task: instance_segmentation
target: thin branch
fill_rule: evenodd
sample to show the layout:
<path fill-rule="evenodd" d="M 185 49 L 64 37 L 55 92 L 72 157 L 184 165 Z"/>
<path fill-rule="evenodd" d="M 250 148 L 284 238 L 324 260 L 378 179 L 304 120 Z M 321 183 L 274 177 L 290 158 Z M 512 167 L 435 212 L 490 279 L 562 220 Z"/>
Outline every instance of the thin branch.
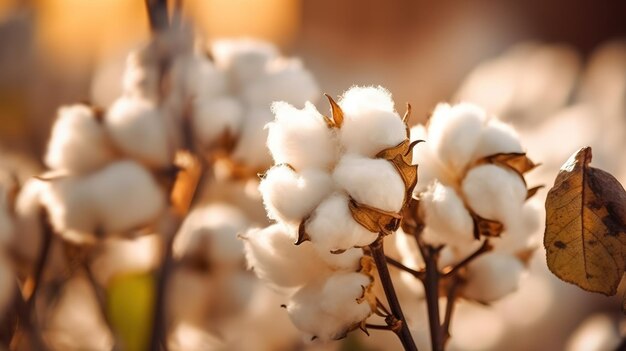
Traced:
<path fill-rule="evenodd" d="M 438 261 L 439 249 L 424 244 L 419 240 L 417 240 L 425 262 L 425 279 L 422 281 L 424 285 L 427 305 L 432 351 L 443 351 L 443 336 L 440 322 L 439 307 L 439 282 L 440 274 L 438 270 Z"/>
<path fill-rule="evenodd" d="M 406 266 L 400 262 L 388 256 L 386 256 L 386 260 L 390 265 L 395 267 L 412 275 L 418 279 L 423 280 L 425 276 L 425 271 L 423 270 L 415 270 Z"/>
<path fill-rule="evenodd" d="M 463 260 L 457 264 L 448 271 L 443 274 L 443 278 L 447 278 L 455 276 L 457 272 L 461 269 L 466 266 L 478 257 L 484 253 L 489 251 L 493 248 L 490 243 L 488 239 L 486 239 L 481 246 L 481 247 L 474 252 Z"/>
<path fill-rule="evenodd" d="M 169 24 L 167 4 L 167 0 L 145 0 L 146 7 L 149 19 L 150 27 L 153 33 L 163 32 L 169 28 Z"/>
<path fill-rule="evenodd" d="M 391 324 L 388 317 L 387 324 L 394 328 L 393 330 L 399 338 L 405 350 L 406 351 L 418 351 L 411 334 L 404 316 L 394 288 L 388 268 L 386 257 L 384 253 L 383 238 L 382 235 L 375 241 L 369 245 L 369 248 L 376 265 L 380 279 L 382 285 L 391 311 L 398 323 Z"/>
<path fill-rule="evenodd" d="M 379 330 L 392 330 L 390 325 L 379 325 L 371 324 L 367 324 L 364 326 L 368 329 Z"/>
<path fill-rule="evenodd" d="M 450 337 L 450 326 L 452 317 L 454 310 L 455 305 L 457 298 L 458 289 L 462 281 L 460 277 L 455 276 L 453 281 L 448 289 L 444 319 L 441 329 L 443 334 L 443 346 L 445 346 Z"/>

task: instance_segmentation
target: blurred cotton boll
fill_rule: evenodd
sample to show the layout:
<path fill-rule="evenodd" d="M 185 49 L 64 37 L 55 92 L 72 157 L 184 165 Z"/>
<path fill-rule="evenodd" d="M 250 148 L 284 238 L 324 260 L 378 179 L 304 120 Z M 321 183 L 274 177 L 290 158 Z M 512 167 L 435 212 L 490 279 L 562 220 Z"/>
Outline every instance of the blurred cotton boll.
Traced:
<path fill-rule="evenodd" d="M 577 328 L 567 343 L 566 351 L 604 351 L 616 350 L 623 340 L 618 330 L 616 321 L 607 315 L 597 314 L 589 317 Z"/>
<path fill-rule="evenodd" d="M 466 297 L 480 301 L 485 303 L 497 300 L 515 291 L 518 287 L 524 267 L 521 261 L 515 257 L 505 254 L 494 252 L 479 257 L 468 266 L 467 280 L 467 284 L 464 288 L 464 293 Z"/>

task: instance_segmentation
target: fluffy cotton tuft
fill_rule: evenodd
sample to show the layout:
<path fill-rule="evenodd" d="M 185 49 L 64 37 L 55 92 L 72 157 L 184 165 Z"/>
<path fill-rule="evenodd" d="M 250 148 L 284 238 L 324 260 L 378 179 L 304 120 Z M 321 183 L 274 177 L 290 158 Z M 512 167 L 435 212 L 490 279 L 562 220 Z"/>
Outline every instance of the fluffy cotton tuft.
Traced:
<path fill-rule="evenodd" d="M 464 289 L 464 295 L 469 298 L 477 300 L 485 303 L 495 301 L 516 290 L 524 270 L 524 267 L 521 261 L 515 257 L 511 255 L 495 252 L 482 255 L 472 262 L 468 267 L 467 283 Z"/>
<path fill-rule="evenodd" d="M 500 153 L 522 153 L 523 151 L 517 132 L 510 126 L 495 119 L 490 119 L 482 131 L 481 136 L 473 156 L 473 159 L 478 159 Z"/>
<path fill-rule="evenodd" d="M 45 157 L 45 164 L 53 170 L 64 170 L 75 173 L 82 173 L 96 170 L 111 161 L 114 157 L 114 153 L 108 140 L 101 121 L 93 109 L 85 105 L 74 105 L 59 108 L 57 119 L 53 126 Z"/>
<path fill-rule="evenodd" d="M 230 72 L 237 83 L 242 85 L 257 78 L 265 72 L 268 62 L 272 59 L 278 56 L 277 48 L 269 43 L 251 39 L 244 39 L 242 40 L 220 40 L 213 43 L 211 47 L 211 52 L 215 60 L 217 66 L 222 69 Z"/>
<path fill-rule="evenodd" d="M 373 110 L 377 110 L 391 112 L 395 112 L 394 104 L 391 93 L 386 89 L 380 86 L 375 87 L 371 86 L 362 87 L 358 86 L 353 86 L 345 92 L 340 100 L 340 106 L 345 113 L 354 115 L 365 114 Z"/>
<path fill-rule="evenodd" d="M 159 91 L 159 70 L 152 51 L 148 49 L 140 49 L 128 55 L 126 62 L 125 70 L 123 76 L 123 90 L 126 96 L 150 99 L 153 100 L 157 99 Z"/>
<path fill-rule="evenodd" d="M 293 105 L 302 106 L 305 101 L 314 101 L 320 92 L 316 82 L 311 73 L 304 69 L 300 61 L 295 59 L 290 60 L 277 60 L 269 67 L 265 75 L 261 77 L 257 80 L 246 85 L 242 93 L 242 98 L 248 103 L 256 106 L 267 107 L 271 105 L 273 101 L 283 101 Z"/>
<path fill-rule="evenodd" d="M 312 245 L 306 242 L 296 247 L 292 238 L 280 224 L 275 224 L 263 229 L 252 229 L 243 236 L 244 244 L 248 265 L 258 277 L 276 288 L 292 288 L 300 286 L 313 279 L 329 274 L 330 270 L 320 259 Z"/>
<path fill-rule="evenodd" d="M 334 170 L 333 177 L 337 184 L 347 191 L 350 196 L 360 203 L 374 207 L 383 210 L 396 212 L 401 209 L 405 199 L 405 185 L 400 175 L 391 162 L 383 159 L 372 159 L 349 154 L 342 157 Z"/>
<path fill-rule="evenodd" d="M 231 155 L 231 159 L 246 165 L 251 168 L 260 170 L 268 168 L 271 164 L 272 159 L 266 144 L 269 131 L 264 127 L 274 118 L 269 108 L 252 107 L 244 116 L 244 124 L 241 128 L 237 144 Z"/>
<path fill-rule="evenodd" d="M 527 189 L 525 184 L 519 175 L 513 171 L 505 168 L 494 165 L 484 165 L 473 168 L 469 171 L 462 184 L 462 190 L 466 197 L 468 205 L 481 217 L 506 223 L 518 216 L 527 195 Z"/>
<path fill-rule="evenodd" d="M 477 106 L 469 104 L 460 104 L 452 106 L 445 104 L 439 104 L 435 109 L 429 122 L 428 129 L 428 137 L 427 142 L 431 144 L 437 155 L 446 166 L 452 171 L 458 174 L 462 172 L 471 159 L 480 140 L 483 127 L 486 117 L 485 112 Z"/>
<path fill-rule="evenodd" d="M 333 270 L 354 271 L 358 270 L 360 266 L 360 261 L 363 256 L 363 249 L 359 248 L 352 248 L 348 249 L 344 252 L 338 253 L 333 253 L 327 250 L 321 250 L 320 246 L 313 244 L 313 246 L 316 250 L 321 259 Z"/>
<path fill-rule="evenodd" d="M 337 250 L 346 250 L 356 246 L 364 246 L 370 244 L 378 237 L 378 233 L 372 233 L 366 229 L 354 220 L 348 206 L 348 196 L 342 193 L 335 193 L 327 198 L 315 209 L 310 218 L 306 223 L 305 229 L 311 240 L 322 252 L 329 252 Z"/>
<path fill-rule="evenodd" d="M 139 98 L 122 97 L 116 101 L 108 112 L 105 119 L 106 128 L 115 145 L 126 154 L 151 166 L 162 167 L 166 166 L 171 162 L 172 154 L 169 143 L 165 117 L 153 102 Z"/>
<path fill-rule="evenodd" d="M 220 97 L 211 99 L 198 99 L 194 101 L 194 106 L 191 118 L 194 136 L 199 143 L 204 146 L 210 146 L 217 141 L 219 137 L 228 132 L 232 137 L 238 134 L 242 122 L 244 110 L 242 105 L 237 99 L 229 97 Z"/>
<path fill-rule="evenodd" d="M 299 110 L 285 102 L 277 102 L 272 105 L 272 109 L 276 117 L 275 121 L 266 125 L 269 131 L 267 144 L 276 164 L 287 163 L 298 170 L 308 168 L 330 169 L 336 163 L 338 148 L 333 130 L 327 126 L 322 116 L 312 104 L 307 103 L 304 109 Z"/>
<path fill-rule="evenodd" d="M 298 226 L 303 219 L 310 214 L 314 209 L 333 189 L 333 181 L 329 174 L 325 172 L 313 169 L 304 170 L 299 173 L 294 172 L 292 169 L 286 166 L 276 166 L 269 170 L 265 175 L 259 186 L 268 215 L 272 219 L 279 220 L 293 225 Z"/>
<path fill-rule="evenodd" d="M 435 181 L 427 191 L 420 195 L 420 209 L 423 211 L 424 219 L 428 226 L 428 230 L 424 231 L 423 237 L 426 242 L 434 246 L 445 244 L 452 245 L 461 245 L 473 241 L 473 220 L 461 199 L 456 193 L 454 189 Z"/>

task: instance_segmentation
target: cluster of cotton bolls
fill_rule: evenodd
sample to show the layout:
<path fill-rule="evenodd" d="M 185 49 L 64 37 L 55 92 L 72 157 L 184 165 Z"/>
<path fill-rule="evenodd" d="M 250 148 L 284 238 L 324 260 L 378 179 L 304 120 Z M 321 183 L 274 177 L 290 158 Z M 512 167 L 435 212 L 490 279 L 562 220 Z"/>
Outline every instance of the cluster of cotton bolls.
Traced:
<path fill-rule="evenodd" d="M 244 236 L 248 262 L 258 276 L 286 294 L 289 301 L 286 306 L 289 316 L 299 329 L 320 339 L 335 339 L 345 336 L 346 332 L 359 326 L 373 312 L 371 291 L 373 280 L 371 258 L 363 256 L 362 248 L 371 244 L 381 236 L 397 229 L 399 213 L 408 201 L 408 190 L 414 186 L 414 174 L 406 170 L 412 166 L 403 158 L 385 159 L 397 147 L 401 148 L 400 156 L 410 155 L 408 131 L 404 121 L 396 112 L 389 92 L 380 87 L 353 87 L 346 92 L 337 104 L 330 98 L 332 118 L 324 117 L 310 103 L 300 110 L 284 102 L 274 103 L 273 108 L 276 118 L 269 126 L 268 146 L 276 164 L 263 175 L 259 186 L 269 217 L 278 222 L 264 229 L 250 231 Z M 368 223 L 361 216 L 366 210 L 368 215 L 384 219 Z"/>
<path fill-rule="evenodd" d="M 528 256 L 539 244 L 534 234 L 539 225 L 539 210 L 535 204 L 526 200 L 534 193 L 535 189 L 528 190 L 523 174 L 535 166 L 525 155 L 517 135 L 511 127 L 487 115 L 485 111 L 475 105 L 467 104 L 450 105 L 441 104 L 436 107 L 426 127 L 419 124 L 411 130 L 413 139 L 423 139 L 428 141 L 417 148 L 413 159 L 420 167 L 420 180 L 414 192 L 418 202 L 417 215 L 425 226 L 420 235 L 424 243 L 434 247 L 442 246 L 438 263 L 441 269 L 454 265 L 469 256 L 488 240 L 493 250 L 478 257 L 467 266 L 462 293 L 465 298 L 485 303 L 492 302 L 516 290 Z M 419 270 L 424 264 L 418 250 L 407 243 L 408 235 L 397 235 L 398 248 L 405 264 Z M 415 290 L 421 293 L 421 286 L 411 283 Z"/>

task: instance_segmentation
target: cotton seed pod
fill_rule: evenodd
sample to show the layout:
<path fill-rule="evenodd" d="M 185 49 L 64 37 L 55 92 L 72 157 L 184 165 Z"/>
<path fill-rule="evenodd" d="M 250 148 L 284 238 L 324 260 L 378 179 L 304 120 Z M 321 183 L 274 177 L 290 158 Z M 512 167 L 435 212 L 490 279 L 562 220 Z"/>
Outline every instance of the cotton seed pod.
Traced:
<path fill-rule="evenodd" d="M 305 230 L 313 244 L 322 252 L 328 252 L 340 250 L 346 250 L 356 246 L 364 246 L 368 245 L 378 237 L 378 233 L 370 232 L 354 220 L 348 206 L 348 195 L 341 193 L 334 193 L 322 201 L 313 212 L 311 216 L 305 223 Z"/>
<path fill-rule="evenodd" d="M 229 97 L 216 97 L 212 99 L 198 99 L 194 100 L 191 121 L 193 129 L 194 137 L 200 144 L 206 147 L 214 144 L 225 132 L 232 136 L 238 135 L 242 120 L 244 111 L 242 106 L 236 99 Z"/>
<path fill-rule="evenodd" d="M 472 158 L 475 160 L 485 157 L 500 153 L 524 153 L 517 132 L 510 126 L 495 119 L 490 119 L 484 127 L 481 133 L 480 139 L 477 145 L 476 149 Z"/>
<path fill-rule="evenodd" d="M 112 161 L 114 157 L 114 153 L 108 140 L 98 113 L 88 106 L 84 105 L 73 105 L 60 108 L 55 122 L 53 126 L 45 157 L 45 164 L 53 170 L 64 170 L 78 174 L 93 171 Z"/>
<path fill-rule="evenodd" d="M 244 259 L 243 242 L 236 237 L 248 228 L 248 218 L 237 208 L 227 204 L 213 204 L 193 209 L 185 219 L 176 237 L 174 244 L 174 257 L 183 258 L 196 254 L 207 260 L 235 266 Z"/>
<path fill-rule="evenodd" d="M 287 163 L 298 169 L 311 168 L 330 169 L 337 160 L 338 146 L 333 130 L 328 127 L 322 116 L 313 105 L 308 102 L 302 110 L 297 109 L 286 102 L 277 102 L 272 105 L 272 110 L 276 117 L 274 121 L 269 123 L 267 127 L 269 132 L 267 142 L 268 147 L 276 164 Z"/>
<path fill-rule="evenodd" d="M 462 174 L 464 169 L 470 161 L 480 140 L 483 127 L 486 118 L 485 113 L 482 109 L 477 106 L 469 104 L 460 104 L 452 106 L 445 104 L 440 104 L 435 108 L 428 125 L 428 142 L 432 147 L 438 157 L 449 170 L 455 174 Z"/>
<path fill-rule="evenodd" d="M 484 218 L 501 222 L 505 225 L 516 216 L 518 216 L 527 195 L 527 188 L 523 181 L 517 173 L 506 168 L 488 164 L 479 166 L 472 169 L 468 172 L 462 183 L 462 190 L 469 206 L 475 213 Z"/>
<path fill-rule="evenodd" d="M 241 40 L 223 40 L 215 41 L 211 46 L 211 52 L 214 58 L 216 65 L 221 69 L 229 71 L 237 84 L 243 86 L 262 75 L 265 71 L 269 61 L 278 56 L 278 51 L 275 46 L 266 42 L 250 39 L 243 39 Z"/>
<path fill-rule="evenodd" d="M 333 191 L 334 184 L 330 175 L 325 172 L 313 169 L 304 170 L 297 173 L 288 166 L 275 166 L 266 173 L 259 186 L 268 215 L 272 219 L 279 220 L 297 227 L 313 210 L 325 197 Z"/>
<path fill-rule="evenodd" d="M 299 290 L 291 299 L 287 306 L 288 315 L 297 328 L 314 337 L 321 340 L 334 340 L 342 338 L 350 331 L 354 329 L 372 313 L 371 307 L 363 297 L 364 289 L 372 283 L 369 276 L 359 273 L 345 273 L 333 275 L 325 281 L 319 282 L 311 282 Z"/>
<path fill-rule="evenodd" d="M 105 122 L 107 130 L 115 145 L 124 153 L 145 163 L 150 166 L 159 167 L 164 167 L 170 164 L 173 156 L 170 147 L 166 125 L 165 117 L 153 102 L 140 98 L 122 97 L 116 101 L 106 115 Z"/>
<path fill-rule="evenodd" d="M 358 202 L 379 209 L 386 211 L 397 212 L 401 209 L 404 203 L 406 190 L 405 185 L 400 175 L 391 162 L 381 159 L 373 159 L 351 154 L 347 154 L 342 157 L 337 164 L 333 173 L 333 178 L 337 184 L 347 191 L 350 196 Z"/>
<path fill-rule="evenodd" d="M 426 243 L 434 246 L 443 245 L 459 245 L 470 242 L 474 240 L 473 232 L 474 228 L 474 224 L 471 216 L 462 200 L 457 194 L 454 189 L 435 181 L 425 192 L 420 195 L 419 205 L 420 211 L 428 228 L 423 234 L 422 237 Z"/>
<path fill-rule="evenodd" d="M 520 260 L 513 256 L 504 253 L 496 252 L 491 252 L 483 255 L 475 259 L 468 267 L 466 279 L 467 282 L 462 293 L 468 298 L 473 299 L 486 303 L 495 301 L 511 293 L 517 289 L 524 270 L 524 266 Z"/>
<path fill-rule="evenodd" d="M 354 87 L 347 91 L 338 103 L 344 114 L 344 119 L 339 132 L 341 141 L 347 153 L 353 153 L 368 157 L 373 157 L 381 151 L 388 148 L 396 146 L 407 138 L 407 128 L 401 117 L 394 111 L 393 104 L 390 93 L 382 87 Z"/>
<path fill-rule="evenodd" d="M 293 243 L 293 239 L 281 224 L 275 224 L 263 229 L 252 229 L 242 236 L 249 268 L 253 269 L 257 276 L 275 288 L 295 288 L 303 285 L 310 281 L 327 275 L 331 272 L 319 257 L 312 245 L 307 242 L 297 246 Z"/>
<path fill-rule="evenodd" d="M 231 158 L 235 161 L 248 167 L 254 170 L 264 170 L 271 166 L 272 160 L 266 145 L 268 136 L 268 131 L 265 127 L 273 118 L 271 111 L 267 108 L 253 107 L 246 111 L 243 118 L 244 123 L 240 132 L 237 144 L 231 154 Z"/>
<path fill-rule="evenodd" d="M 317 84 L 311 73 L 304 69 L 301 62 L 296 59 L 278 59 L 273 61 L 271 66 L 267 68 L 266 72 L 255 80 L 248 83 L 244 86 L 242 93 L 242 99 L 247 103 L 251 105 L 267 108 L 275 101 L 281 101 L 298 106 L 302 106 L 304 102 L 315 100 L 319 94 L 319 89 Z"/>

